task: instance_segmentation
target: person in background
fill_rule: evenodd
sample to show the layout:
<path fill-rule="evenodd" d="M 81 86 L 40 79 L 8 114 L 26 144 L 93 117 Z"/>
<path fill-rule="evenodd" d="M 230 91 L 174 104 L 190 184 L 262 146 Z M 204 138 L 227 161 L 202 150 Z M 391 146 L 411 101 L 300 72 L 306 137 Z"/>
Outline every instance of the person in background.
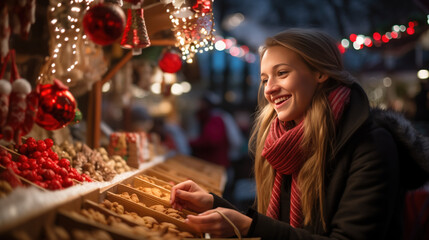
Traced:
<path fill-rule="evenodd" d="M 188 215 L 185 222 L 201 232 L 210 233 L 212 237 L 227 237 L 235 235 L 234 226 L 242 236 L 266 239 L 401 239 L 403 202 L 406 190 L 419 187 L 429 179 L 429 142 L 419 134 L 405 118 L 391 111 L 371 110 L 365 92 L 350 74 L 344 70 L 342 60 L 335 40 L 325 33 L 314 29 L 290 29 L 267 39 L 264 46 L 260 48 L 261 76 L 258 112 L 249 145 L 255 159 L 256 209 L 251 208 L 247 213 L 241 213 L 225 200 L 202 189 L 192 181 L 181 182 L 172 188 L 171 203 L 174 208 L 194 210 L 200 215 Z"/>

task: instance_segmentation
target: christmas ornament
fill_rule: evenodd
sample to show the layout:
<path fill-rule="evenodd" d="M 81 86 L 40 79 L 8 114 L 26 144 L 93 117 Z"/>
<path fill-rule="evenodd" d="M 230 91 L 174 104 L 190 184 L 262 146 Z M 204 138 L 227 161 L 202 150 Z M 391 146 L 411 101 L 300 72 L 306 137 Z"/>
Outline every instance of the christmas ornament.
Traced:
<path fill-rule="evenodd" d="M 13 16 L 14 20 L 12 26 L 13 24 L 13 32 L 16 34 L 20 34 L 22 38 L 27 39 L 30 29 L 32 23 L 35 23 L 36 0 L 19 0 L 14 3 L 13 12 L 15 13 Z"/>
<path fill-rule="evenodd" d="M 9 44 L 10 32 L 11 32 L 9 23 L 9 19 L 8 8 L 5 2 L 4 0 L 0 5 L 0 59 L 3 64 L 4 60 L 9 51 Z"/>
<path fill-rule="evenodd" d="M 196 0 L 192 8 L 195 12 L 210 13 L 212 8 L 212 0 Z"/>
<path fill-rule="evenodd" d="M 200 53 L 213 49 L 214 31 L 214 25 L 212 7 L 212 0 L 195 0 L 192 2 L 186 2 L 181 6 L 176 5 L 174 0 L 168 7 L 166 11 L 170 14 L 170 18 L 173 25 L 172 29 L 176 38 L 176 45 L 180 50 L 182 54 L 182 59 L 188 63 L 192 63 L 194 55 L 198 52 Z M 167 0 L 162 2 L 168 2 Z"/>
<path fill-rule="evenodd" d="M 11 84 L 11 92 L 9 98 L 9 105 L 6 123 L 1 127 L 1 136 L 4 140 L 9 141 L 13 140 L 15 143 L 20 144 L 21 142 L 21 136 L 23 136 L 24 128 L 25 124 L 26 112 L 28 108 L 28 104 L 26 100 L 27 97 L 31 91 L 31 87 L 30 83 L 26 80 L 20 77 L 16 64 L 15 59 L 15 50 L 10 50 L 6 59 L 11 59 L 11 70 L 10 74 L 11 78 L 10 80 Z M 7 62 L 5 62 L 2 68 L 1 73 L 3 76 Z M 28 127 L 31 129 L 32 126 Z"/>
<path fill-rule="evenodd" d="M 53 84 L 45 84 L 37 86 L 39 94 L 39 106 L 36 118 L 36 123 L 40 126 L 48 130 L 53 130 L 58 129 L 65 126 L 74 119 L 75 115 L 76 103 L 75 99 L 71 93 L 68 89 L 62 82 L 57 79 L 55 79 Z"/>
<path fill-rule="evenodd" d="M 12 86 L 11 86 L 10 82 L 4 79 L 1 79 L 0 82 L 0 129 L 5 125 L 7 118 L 9 107 L 9 96 L 12 90 Z"/>
<path fill-rule="evenodd" d="M 120 38 L 124 30 L 125 24 L 125 15 L 122 9 L 117 5 L 109 3 L 100 3 L 90 8 L 85 14 L 83 20 L 83 26 L 85 33 L 89 38 L 92 41 L 97 44 L 105 46 L 113 43 Z"/>
<path fill-rule="evenodd" d="M 181 69 L 182 65 L 182 60 L 178 53 L 168 51 L 166 52 L 165 52 L 159 62 L 159 66 L 162 71 L 168 73 L 175 73 Z"/>
<path fill-rule="evenodd" d="M 141 6 L 140 2 L 132 0 L 132 3 L 128 2 L 124 2 L 124 8 L 126 9 L 127 19 L 125 30 L 122 37 L 121 44 L 122 48 L 133 49 L 133 55 L 141 54 L 141 49 L 150 46 L 150 40 L 147 31 L 144 19 L 144 10 Z"/>

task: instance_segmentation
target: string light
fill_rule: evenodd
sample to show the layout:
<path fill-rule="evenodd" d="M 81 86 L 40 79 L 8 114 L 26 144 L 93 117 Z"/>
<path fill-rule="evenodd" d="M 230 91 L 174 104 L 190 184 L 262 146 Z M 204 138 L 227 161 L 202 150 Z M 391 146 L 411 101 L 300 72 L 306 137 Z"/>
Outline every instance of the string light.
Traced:
<path fill-rule="evenodd" d="M 169 13 L 169 17 L 173 26 L 172 30 L 175 34 L 177 40 L 176 45 L 182 52 L 182 59 L 189 63 L 193 63 L 193 58 L 196 53 L 213 50 L 214 32 L 214 25 L 212 9 L 213 0 L 205 1 L 198 0 L 194 6 L 186 6 L 178 0 L 172 0 L 165 11 Z M 201 5 L 203 9 L 196 10 L 193 8 L 199 5 Z"/>
<path fill-rule="evenodd" d="M 77 54 L 76 47 L 81 38 L 84 40 L 84 44 L 88 44 L 85 34 L 81 33 L 80 26 L 81 26 L 80 22 L 82 17 L 81 13 L 86 9 L 89 9 L 90 5 L 94 0 L 70 0 L 68 3 L 64 1 L 63 2 L 55 3 L 51 0 L 51 5 L 49 17 L 51 18 L 49 22 L 51 23 L 50 29 L 53 29 L 53 35 L 55 35 L 55 39 L 58 43 L 51 50 L 51 60 L 54 61 L 58 58 L 60 53 L 66 49 L 64 48 L 71 44 L 73 50 L 72 54 L 74 58 Z M 75 68 L 79 62 L 75 61 L 68 66 L 64 66 L 68 73 Z M 50 73 L 54 74 L 58 72 L 55 63 L 49 64 Z M 73 79 L 67 78 L 66 82 L 70 83 Z M 38 78 L 38 80 L 44 77 L 42 73 Z M 65 16 L 62 14 L 66 12 Z"/>
<path fill-rule="evenodd" d="M 355 34 L 350 34 L 348 38 L 342 39 L 339 45 L 340 50 L 343 52 L 351 46 L 356 50 L 364 49 L 362 48 L 367 47 L 379 47 L 383 44 L 387 43 L 393 39 L 398 39 L 406 35 L 413 35 L 415 32 L 415 27 L 419 25 L 417 21 L 410 21 L 405 25 L 395 25 L 391 27 L 392 31 L 389 31 L 382 34 L 378 32 L 374 32 L 371 36 L 367 36 L 360 34 L 359 35 Z M 429 15 L 427 15 L 427 24 L 429 24 Z"/>

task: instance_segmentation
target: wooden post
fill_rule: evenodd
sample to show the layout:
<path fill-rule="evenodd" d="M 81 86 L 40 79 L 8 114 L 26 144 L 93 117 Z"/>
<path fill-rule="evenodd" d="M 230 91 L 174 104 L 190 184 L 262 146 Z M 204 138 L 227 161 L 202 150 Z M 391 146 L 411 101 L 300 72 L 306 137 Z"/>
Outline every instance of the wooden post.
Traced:
<path fill-rule="evenodd" d="M 102 91 L 102 85 L 107 82 L 132 58 L 132 51 L 129 51 L 102 79 L 94 83 L 92 89 L 90 93 L 88 111 L 87 116 L 86 137 L 86 141 L 88 146 L 94 149 L 100 147 L 100 138 L 101 134 L 100 130 L 101 118 Z"/>

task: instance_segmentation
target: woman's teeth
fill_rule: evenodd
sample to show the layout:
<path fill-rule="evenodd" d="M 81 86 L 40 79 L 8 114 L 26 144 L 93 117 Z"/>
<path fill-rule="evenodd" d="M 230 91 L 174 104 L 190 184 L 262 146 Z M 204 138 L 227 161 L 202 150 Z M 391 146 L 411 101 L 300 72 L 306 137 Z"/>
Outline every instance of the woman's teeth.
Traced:
<path fill-rule="evenodd" d="M 281 102 L 285 101 L 291 97 L 287 96 L 289 97 L 283 96 L 285 97 L 281 97 L 274 100 L 274 103 L 277 104 Z"/>

